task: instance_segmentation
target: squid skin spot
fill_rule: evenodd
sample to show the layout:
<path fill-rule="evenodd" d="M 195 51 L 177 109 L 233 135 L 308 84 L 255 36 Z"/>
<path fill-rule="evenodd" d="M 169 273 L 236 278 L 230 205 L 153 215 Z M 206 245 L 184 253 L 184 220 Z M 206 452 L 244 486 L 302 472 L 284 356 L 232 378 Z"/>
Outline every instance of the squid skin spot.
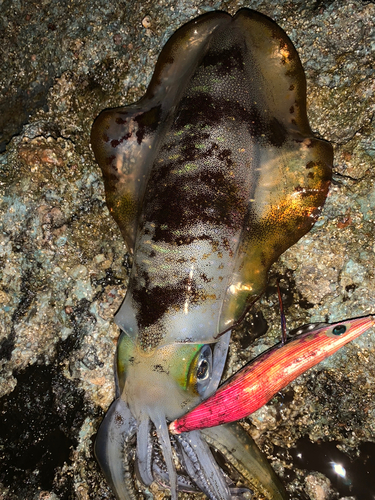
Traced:
<path fill-rule="evenodd" d="M 123 119 L 119 117 L 117 117 L 115 121 L 116 123 L 117 124 L 122 125 L 126 123 L 126 119 Z"/>
<path fill-rule="evenodd" d="M 110 156 L 109 156 L 106 161 L 107 165 L 112 165 L 112 164 L 116 158 L 116 156 L 114 155 Z"/>
<path fill-rule="evenodd" d="M 315 162 L 311 161 L 306 165 L 306 169 L 314 168 L 315 164 Z"/>
<path fill-rule="evenodd" d="M 295 85 L 293 84 L 291 84 L 289 88 L 290 91 L 293 91 L 295 89 Z"/>
<path fill-rule="evenodd" d="M 162 365 L 158 364 L 153 366 L 153 371 L 160 373 L 167 373 L 165 374 L 169 375 L 169 371 L 164 369 Z"/>
<path fill-rule="evenodd" d="M 116 424 L 117 424 L 121 426 L 122 425 L 124 421 L 122 415 L 120 413 L 116 412 L 115 417 Z"/>
<path fill-rule="evenodd" d="M 116 148 L 120 143 L 120 141 L 116 140 L 112 140 L 111 142 L 111 146 L 114 148 Z"/>
<path fill-rule="evenodd" d="M 102 137 L 103 141 L 107 143 L 108 141 L 109 143 L 109 136 L 107 134 L 103 133 Z"/>
<path fill-rule="evenodd" d="M 293 125 L 297 125 L 296 121 L 297 120 L 293 119 L 291 121 Z"/>
<path fill-rule="evenodd" d="M 153 131 L 157 129 L 160 123 L 161 113 L 161 104 L 155 106 L 149 110 L 140 114 L 134 119 L 138 124 L 140 128 L 144 128 Z"/>
<path fill-rule="evenodd" d="M 307 176 L 309 179 L 313 179 L 315 178 L 315 174 L 313 172 L 309 172 Z"/>
<path fill-rule="evenodd" d="M 179 282 L 178 286 L 164 286 L 166 287 L 157 286 L 148 291 L 147 286 L 148 279 L 145 275 L 146 287 L 134 290 L 133 295 L 133 299 L 136 304 L 140 304 L 140 308 L 137 314 L 137 321 L 140 328 L 146 328 L 156 323 L 165 313 L 169 308 L 178 307 L 182 304 L 185 289 L 183 284 Z M 195 293 L 193 289 L 191 293 Z M 158 307 L 154 306 L 158 303 Z"/>
<path fill-rule="evenodd" d="M 270 122 L 268 128 L 268 139 L 272 145 L 276 146 L 277 147 L 281 147 L 284 143 L 287 137 L 287 133 L 284 126 L 275 118 L 273 118 Z"/>
<path fill-rule="evenodd" d="M 137 142 L 139 144 L 141 144 L 144 136 L 145 136 L 145 132 L 143 131 L 138 131 L 136 132 Z"/>
<path fill-rule="evenodd" d="M 205 283 L 209 283 L 209 282 L 213 281 L 213 278 L 208 278 L 206 274 L 205 273 L 201 273 L 200 276 L 200 277 Z"/>
<path fill-rule="evenodd" d="M 297 77 L 298 79 L 298 72 L 295 71 L 293 67 L 289 64 L 288 63 L 288 67 L 285 72 L 285 76 L 291 79 L 294 77 L 295 78 Z"/>
<path fill-rule="evenodd" d="M 164 62 L 166 63 L 164 64 L 170 64 L 171 66 L 174 62 L 174 57 L 170 55 L 170 56 L 166 58 Z"/>
<path fill-rule="evenodd" d="M 295 110 L 293 105 L 292 107 L 291 105 L 290 109 L 290 113 L 293 114 Z"/>

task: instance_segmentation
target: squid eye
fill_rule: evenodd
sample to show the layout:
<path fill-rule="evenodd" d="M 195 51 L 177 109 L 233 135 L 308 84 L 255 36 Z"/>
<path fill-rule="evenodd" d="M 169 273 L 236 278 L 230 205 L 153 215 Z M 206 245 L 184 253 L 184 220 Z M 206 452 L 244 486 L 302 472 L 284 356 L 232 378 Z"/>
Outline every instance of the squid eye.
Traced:
<path fill-rule="evenodd" d="M 202 360 L 197 372 L 197 379 L 200 381 L 207 379 L 209 374 L 209 364 L 207 360 L 205 359 L 203 360 Z"/>
<path fill-rule="evenodd" d="M 212 373 L 212 351 L 210 345 L 204 345 L 196 355 L 194 359 L 191 364 L 189 371 L 189 385 L 193 391 L 197 393 L 202 397 L 211 379 Z"/>

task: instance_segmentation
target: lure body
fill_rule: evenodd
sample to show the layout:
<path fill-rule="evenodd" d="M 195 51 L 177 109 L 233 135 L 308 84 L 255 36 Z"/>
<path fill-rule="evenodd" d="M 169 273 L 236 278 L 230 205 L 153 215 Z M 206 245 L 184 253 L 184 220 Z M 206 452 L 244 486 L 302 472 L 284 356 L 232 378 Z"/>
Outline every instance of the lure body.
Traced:
<path fill-rule="evenodd" d="M 279 344 L 264 353 L 246 365 L 220 387 L 213 396 L 204 401 L 193 410 L 171 424 L 169 429 L 174 433 L 186 432 L 192 430 L 220 425 L 239 420 L 249 415 L 263 406 L 279 391 L 300 375 L 334 353 L 347 343 L 353 340 L 373 326 L 375 322 L 374 316 L 363 317 L 317 328 L 302 334 L 283 345 Z"/>
<path fill-rule="evenodd" d="M 249 303 L 256 299 L 265 287 L 269 268 L 279 255 L 309 231 L 319 215 L 327 194 L 331 176 L 332 147 L 313 136 L 306 115 L 306 86 L 304 73 L 297 53 L 284 31 L 267 17 L 248 9 L 242 9 L 234 17 L 222 12 L 205 14 L 184 26 L 173 35 L 161 52 L 147 94 L 135 105 L 102 112 L 94 123 L 91 141 L 95 156 L 103 172 L 108 207 L 121 229 L 129 251 L 133 254 L 133 265 L 126 297 L 115 318 L 122 331 L 117 348 L 117 397 L 99 430 L 95 450 L 100 464 L 119 499 L 135 498 L 130 476 L 132 461 L 121 457 L 130 453 L 130 438 L 137 433 L 137 472 L 144 484 L 149 486 L 155 477 L 151 453 L 150 430 L 153 422 L 163 452 L 173 499 L 179 479 L 174 469 L 167 425 L 216 391 L 223 370 L 232 326 L 240 319 Z M 230 491 L 202 435 L 187 435 L 180 447 L 188 449 L 189 438 L 195 442 L 191 457 L 182 452 L 191 480 L 211 498 L 230 499 Z M 274 487 L 268 498 L 284 498 Z M 199 463 L 199 472 L 192 467 Z"/>

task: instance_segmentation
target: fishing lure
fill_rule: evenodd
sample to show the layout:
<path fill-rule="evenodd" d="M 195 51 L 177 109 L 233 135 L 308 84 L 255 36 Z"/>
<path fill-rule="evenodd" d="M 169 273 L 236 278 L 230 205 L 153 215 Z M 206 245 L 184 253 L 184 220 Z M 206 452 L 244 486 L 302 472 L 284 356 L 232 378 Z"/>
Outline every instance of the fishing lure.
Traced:
<path fill-rule="evenodd" d="M 176 434 L 203 428 L 216 426 L 239 420 L 249 415 L 263 406 L 279 391 L 300 375 L 326 358 L 373 326 L 375 322 L 374 316 L 363 317 L 329 325 L 319 326 L 311 329 L 285 344 L 281 343 L 268 350 L 247 364 L 228 380 L 209 398 L 201 403 L 197 407 L 187 414 L 173 422 L 170 426 L 170 431 Z"/>
<path fill-rule="evenodd" d="M 248 9 L 242 9 L 233 17 L 223 12 L 211 12 L 191 21 L 176 32 L 163 48 L 145 96 L 135 105 L 103 111 L 92 126 L 91 145 L 103 174 L 108 208 L 120 227 L 133 261 L 127 294 L 114 320 L 121 329 L 116 358 L 116 400 L 109 410 L 98 432 L 95 447 L 96 457 L 119 500 L 136 498 L 132 475 L 132 438 L 137 435 L 135 470 L 146 487 L 163 475 L 175 500 L 177 487 L 184 487 L 182 476 L 176 474 L 172 453 L 172 446 L 182 459 L 190 478 L 189 488 L 194 484 L 212 499 L 231 499 L 231 492 L 207 445 L 207 434 L 189 433 L 170 441 L 168 424 L 214 393 L 222 375 L 232 328 L 265 287 L 269 268 L 279 255 L 309 231 L 320 213 L 328 191 L 331 176 L 332 150 L 330 144 L 313 136 L 306 116 L 306 85 L 304 72 L 295 48 L 283 30 L 268 17 Z M 160 472 L 154 459 L 151 422 L 155 428 L 167 469 L 165 474 Z M 284 498 L 285 494 L 272 478 L 268 498 Z M 240 429 L 231 427 L 225 432 L 232 433 L 233 447 L 238 446 Z M 239 462 L 232 451 L 227 459 Z"/>

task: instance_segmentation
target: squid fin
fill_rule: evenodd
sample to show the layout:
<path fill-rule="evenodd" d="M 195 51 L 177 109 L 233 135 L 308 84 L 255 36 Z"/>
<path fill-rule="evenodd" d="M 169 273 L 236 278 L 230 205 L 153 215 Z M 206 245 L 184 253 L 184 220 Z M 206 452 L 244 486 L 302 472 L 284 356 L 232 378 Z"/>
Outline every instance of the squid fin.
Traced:
<path fill-rule="evenodd" d="M 182 27 L 173 35 L 165 46 L 158 60 L 155 71 L 145 96 L 138 102 L 129 106 L 105 110 L 95 120 L 91 134 L 91 145 L 104 177 L 107 204 L 111 213 L 121 230 L 129 251 L 133 253 L 139 213 L 142 206 L 143 198 L 150 172 L 159 148 L 161 139 L 170 127 L 175 107 L 197 66 L 197 61 L 208 43 L 210 34 L 222 26 L 230 23 L 231 17 L 225 13 L 209 13 Z"/>

